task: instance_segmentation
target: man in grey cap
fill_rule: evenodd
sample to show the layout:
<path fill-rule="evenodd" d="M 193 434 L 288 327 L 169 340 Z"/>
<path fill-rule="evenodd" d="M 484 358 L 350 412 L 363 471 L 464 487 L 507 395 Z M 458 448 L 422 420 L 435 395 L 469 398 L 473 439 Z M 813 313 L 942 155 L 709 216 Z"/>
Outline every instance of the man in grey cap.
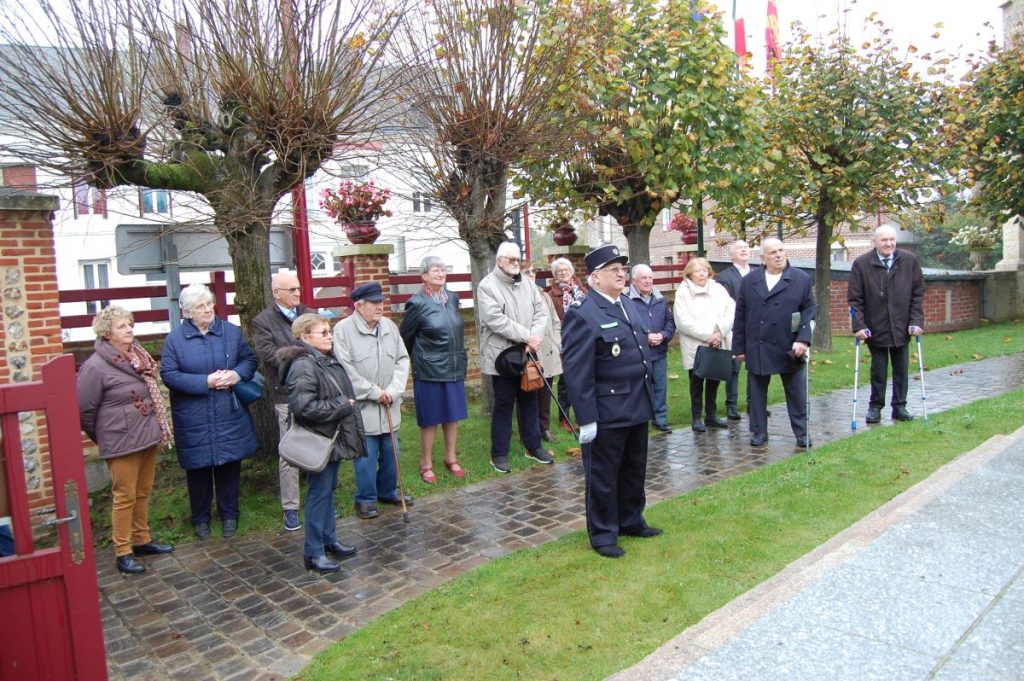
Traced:
<path fill-rule="evenodd" d="M 648 445 L 648 426 L 654 415 L 654 398 L 651 376 L 648 315 L 623 292 L 626 285 L 626 257 L 613 244 L 590 251 L 585 258 L 591 291 L 583 301 L 567 308 L 563 324 L 563 374 L 568 384 L 570 399 L 579 424 L 585 475 L 585 500 L 588 536 L 593 549 L 603 557 L 618 558 L 626 553 L 617 543 L 621 535 L 648 538 L 660 535 L 662 530 L 647 525 L 643 516 L 646 500 L 644 491 Z"/>

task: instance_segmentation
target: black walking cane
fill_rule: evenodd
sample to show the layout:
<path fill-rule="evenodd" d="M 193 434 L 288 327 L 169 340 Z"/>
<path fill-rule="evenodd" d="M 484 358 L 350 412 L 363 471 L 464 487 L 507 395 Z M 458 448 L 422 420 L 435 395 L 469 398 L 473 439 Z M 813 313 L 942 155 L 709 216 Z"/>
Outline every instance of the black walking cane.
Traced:
<path fill-rule="evenodd" d="M 403 515 L 403 522 L 409 523 L 409 518 L 406 503 L 406 498 L 403 487 L 399 461 L 398 448 L 391 416 L 390 415 L 390 403 L 385 410 L 387 422 L 392 443 L 392 452 L 396 468 L 396 474 Z"/>
<path fill-rule="evenodd" d="M 559 412 L 575 438 L 578 440 L 578 435 L 576 431 L 573 427 L 568 415 L 564 410 L 558 400 L 547 378 L 544 374 L 536 354 L 526 351 L 526 360 L 533 363 L 537 369 L 548 392 L 558 408 Z"/>

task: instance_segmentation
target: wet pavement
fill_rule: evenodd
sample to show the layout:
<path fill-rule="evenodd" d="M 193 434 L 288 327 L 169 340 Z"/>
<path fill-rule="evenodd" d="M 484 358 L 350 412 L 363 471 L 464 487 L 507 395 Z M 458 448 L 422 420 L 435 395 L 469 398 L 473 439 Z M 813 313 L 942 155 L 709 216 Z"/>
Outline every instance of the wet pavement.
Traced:
<path fill-rule="evenodd" d="M 539 545 L 584 528 L 582 496 L 583 478 L 580 460 L 562 460 L 515 475 L 471 485 L 453 492 L 418 500 L 405 524 L 400 510 L 390 509 L 372 522 L 349 517 L 339 521 L 339 538 L 358 544 L 359 555 L 343 562 L 341 572 L 323 577 L 302 569 L 302 532 L 258 535 L 226 540 L 218 538 L 179 547 L 173 555 L 142 559 L 150 569 L 141 577 L 123 578 L 110 561 L 99 560 L 99 584 L 110 679 L 213 679 L 264 680 L 288 678 L 300 670 L 318 651 L 380 615 L 478 565 L 523 548 Z M 793 455 L 797 451 L 783 406 L 777 405 L 769 422 L 769 444 L 765 448 L 751 449 L 746 420 L 731 424 L 727 430 L 696 434 L 687 428 L 650 439 L 647 492 L 651 504 Z M 928 412 L 933 413 L 1015 389 L 1024 384 L 1024 354 L 939 369 L 926 374 Z M 815 445 L 851 435 L 852 389 L 812 398 L 810 431 Z M 911 382 L 909 410 L 921 414 L 920 389 L 916 380 Z M 860 429 L 868 391 L 860 389 Z"/>

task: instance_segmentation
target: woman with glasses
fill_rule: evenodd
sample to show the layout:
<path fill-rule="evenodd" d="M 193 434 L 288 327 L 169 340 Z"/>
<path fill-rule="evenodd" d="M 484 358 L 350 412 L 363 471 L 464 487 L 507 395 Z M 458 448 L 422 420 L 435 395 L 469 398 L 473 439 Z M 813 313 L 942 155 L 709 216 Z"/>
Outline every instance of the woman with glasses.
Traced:
<path fill-rule="evenodd" d="M 426 256 L 419 266 L 424 287 L 407 302 L 400 328 L 400 333 L 411 358 L 416 416 L 420 430 L 421 458 L 420 468 L 421 478 L 426 484 L 435 484 L 438 479 L 433 470 L 432 453 L 438 426 L 442 429 L 444 440 L 444 464 L 453 477 L 462 478 L 466 476 L 457 459 L 458 422 L 468 417 L 465 382 L 467 368 L 467 354 L 464 342 L 464 321 L 460 312 L 458 294 L 446 288 L 447 269 L 442 259 L 436 256 Z"/>
<path fill-rule="evenodd" d="M 248 410 L 237 399 L 232 389 L 237 382 L 251 380 L 256 370 L 256 357 L 237 326 L 216 317 L 213 306 L 213 296 L 203 284 L 193 284 L 182 291 L 180 299 L 183 321 L 165 340 L 161 358 L 161 377 L 169 389 L 177 455 L 180 465 L 185 469 L 194 531 L 199 540 L 210 537 L 211 505 L 215 495 L 224 537 L 232 537 L 237 530 L 239 517 L 239 486 L 241 461 L 256 451 L 257 440 Z"/>
<path fill-rule="evenodd" d="M 291 325 L 295 343 L 277 351 L 279 366 L 288 388 L 289 409 L 295 422 L 324 436 L 335 438 L 328 463 L 320 473 L 307 473 L 307 488 L 305 522 L 304 567 L 324 574 L 335 572 L 341 568 L 337 562 L 327 557 L 345 558 L 356 554 L 356 546 L 342 544 L 337 538 L 333 500 L 340 461 L 367 456 L 365 431 L 353 387 L 345 370 L 332 352 L 333 344 L 332 332 L 328 320 L 314 313 L 307 313 L 299 316 Z"/>
<path fill-rule="evenodd" d="M 573 304 L 579 304 L 586 297 L 588 290 L 587 286 L 576 277 L 573 264 L 566 258 L 558 257 L 551 262 L 552 280 L 546 293 L 557 318 L 557 325 L 560 332 L 566 309 Z M 572 432 L 568 422 L 564 416 L 569 414 L 571 404 L 565 378 L 563 375 L 558 379 L 557 402 L 560 407 L 559 426 L 565 430 Z M 559 351 L 561 351 L 561 345 L 559 340 Z"/>
<path fill-rule="evenodd" d="M 684 279 L 676 293 L 673 312 L 682 354 L 683 366 L 689 371 L 689 376 L 692 428 L 694 432 L 706 432 L 707 427 L 718 428 L 727 428 L 727 421 L 717 418 L 717 394 L 720 381 L 700 378 L 694 374 L 693 367 L 698 346 L 705 345 L 714 348 L 729 349 L 735 308 L 735 304 L 724 287 L 712 279 L 713 269 L 706 258 L 691 258 L 684 269 Z"/>

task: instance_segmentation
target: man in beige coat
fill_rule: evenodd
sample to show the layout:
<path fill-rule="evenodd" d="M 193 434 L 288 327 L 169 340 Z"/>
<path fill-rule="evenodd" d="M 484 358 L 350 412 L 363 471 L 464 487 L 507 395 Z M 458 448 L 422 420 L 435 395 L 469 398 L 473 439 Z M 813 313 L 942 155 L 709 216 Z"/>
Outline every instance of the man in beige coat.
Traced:
<path fill-rule="evenodd" d="M 356 287 L 351 294 L 356 312 L 335 325 L 333 352 L 348 374 L 359 402 L 366 436 L 367 456 L 353 459 L 356 485 L 355 507 L 356 515 L 363 520 L 378 517 L 377 502 L 395 505 L 402 505 L 397 485 L 398 473 L 396 463 L 399 452 L 392 447 L 392 436 L 387 417 L 390 412 L 390 424 L 397 432 L 400 422 L 400 405 L 410 369 L 409 355 L 396 325 L 383 315 L 384 299 L 381 284 L 373 282 Z M 412 505 L 412 499 L 406 497 L 406 505 Z"/>
<path fill-rule="evenodd" d="M 539 291 L 532 280 L 521 276 L 521 254 L 517 243 L 505 242 L 498 247 L 495 268 L 477 286 L 477 307 L 480 323 L 480 373 L 491 377 L 494 395 L 494 403 L 491 424 L 491 461 L 494 468 L 501 473 L 511 472 L 508 455 L 511 442 L 513 408 L 518 408 L 524 429 L 520 434 L 527 449 L 525 456 L 544 464 L 554 463 L 551 455 L 543 449 L 538 421 L 538 406 L 537 393 L 520 391 L 520 376 L 501 375 L 495 364 L 501 352 L 516 345 L 525 346 L 530 353 L 538 353 L 547 328 L 547 313 Z"/>

